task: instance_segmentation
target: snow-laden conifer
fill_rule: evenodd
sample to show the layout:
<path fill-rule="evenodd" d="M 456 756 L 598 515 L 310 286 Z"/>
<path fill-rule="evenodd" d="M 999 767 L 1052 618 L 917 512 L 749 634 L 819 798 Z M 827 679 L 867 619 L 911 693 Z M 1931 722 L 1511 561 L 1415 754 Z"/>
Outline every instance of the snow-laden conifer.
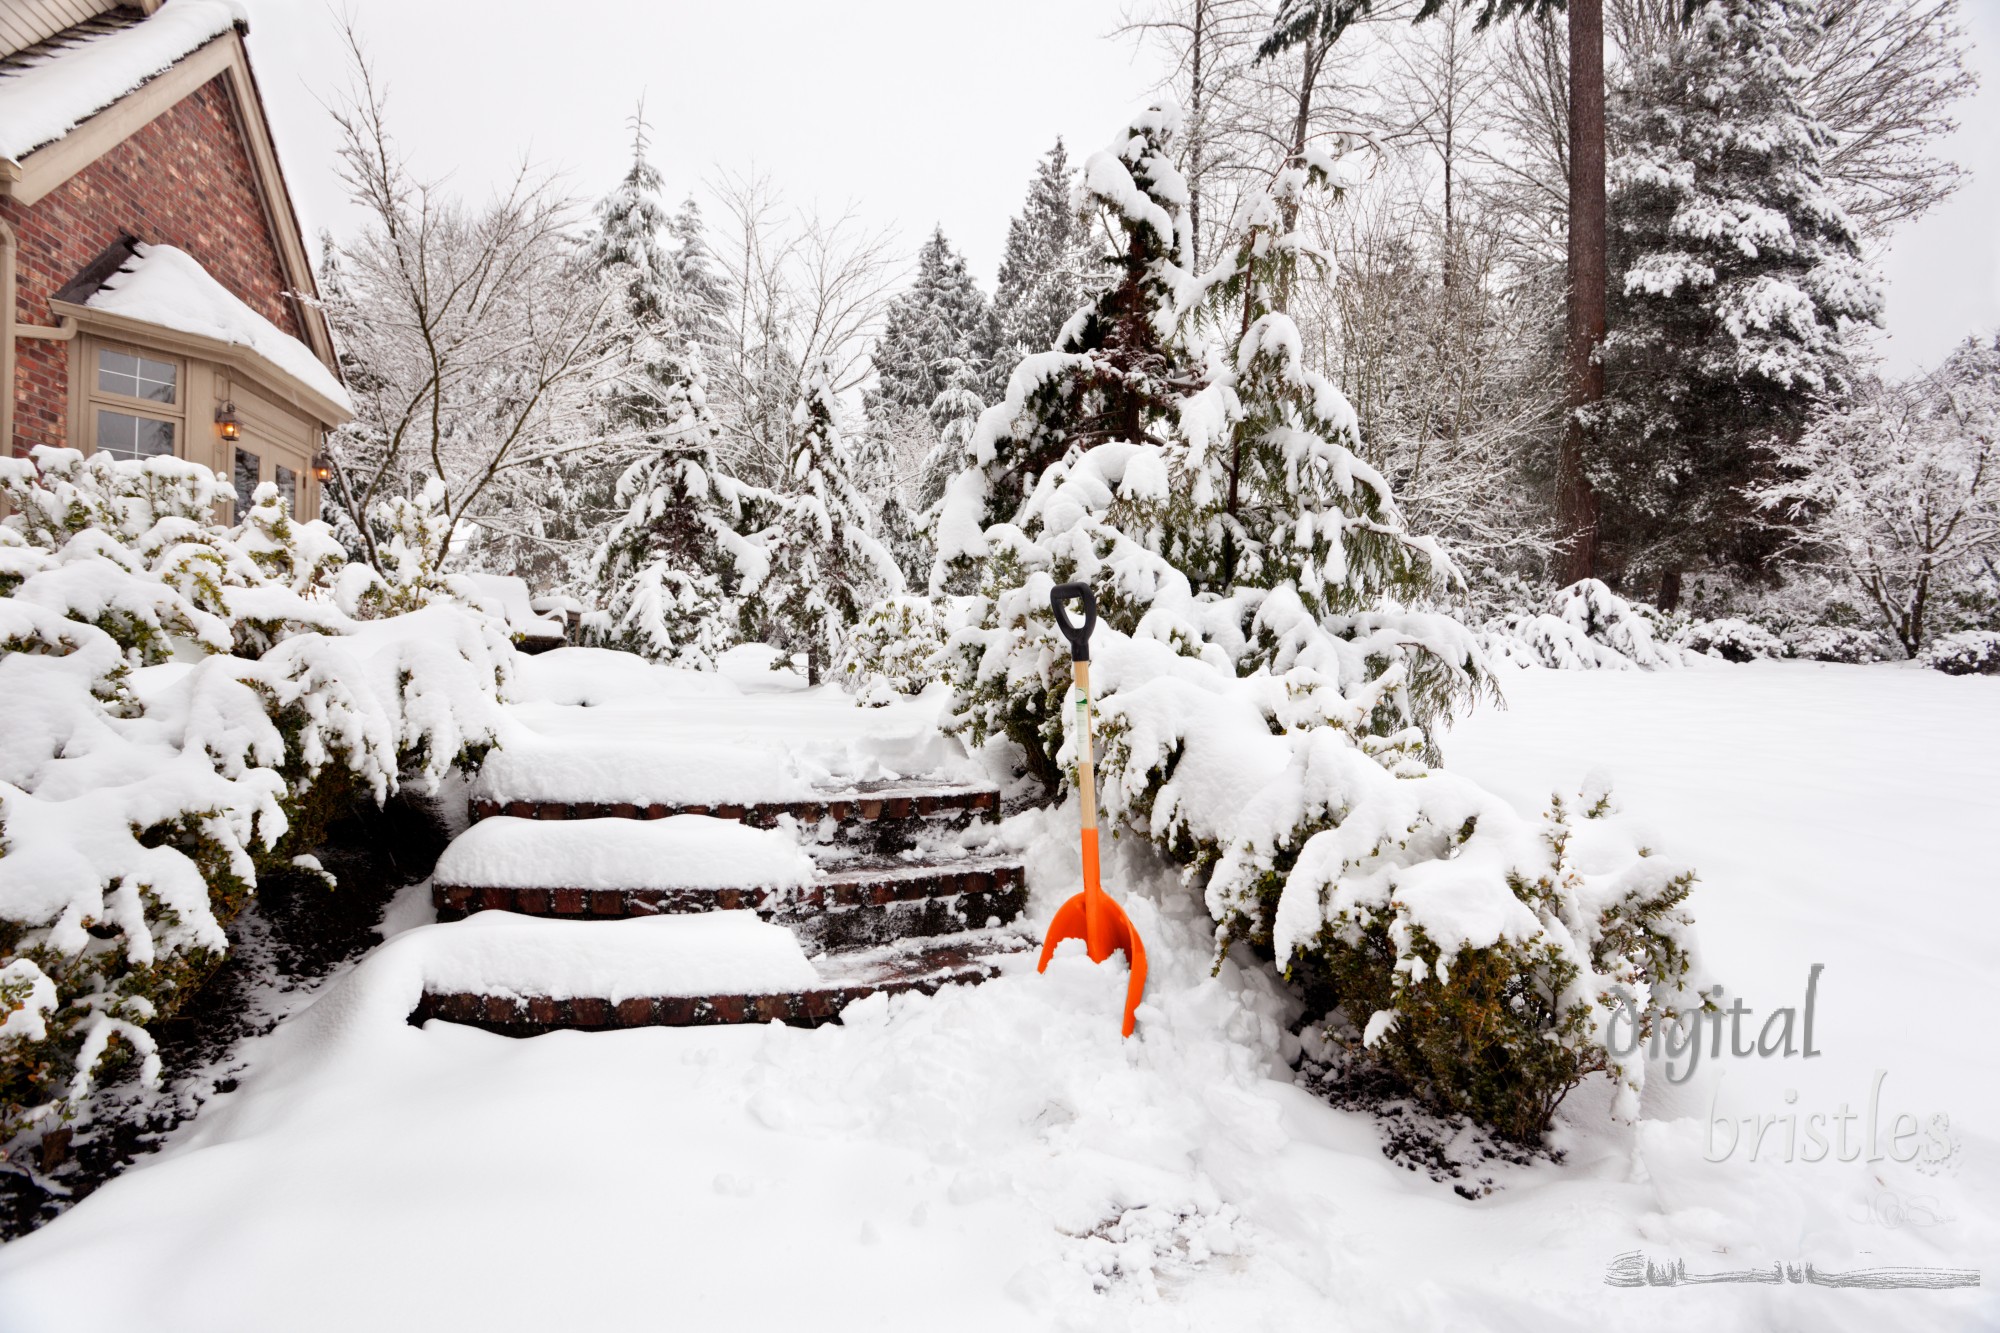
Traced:
<path fill-rule="evenodd" d="M 752 614 L 763 638 L 788 653 L 806 657 L 808 682 L 815 685 L 840 657 L 849 632 L 872 601 L 903 590 L 903 578 L 891 553 L 871 531 L 870 508 L 854 479 L 855 460 L 841 429 L 841 414 L 828 369 L 821 363 L 808 374 L 806 392 L 793 413 L 795 438 L 779 520 L 766 537 L 770 571 Z"/>
<path fill-rule="evenodd" d="M 715 456 L 718 430 L 707 403 L 697 349 L 690 346 L 674 357 L 663 353 L 653 372 L 653 394 L 641 455 L 620 477 L 615 498 L 623 510 L 595 557 L 593 575 L 603 608 L 588 618 L 588 632 L 598 642 L 682 666 L 705 669 L 739 640 L 742 599 L 763 583 L 768 564 L 764 549 L 749 537 L 777 506 L 776 498 L 727 474 Z"/>
<path fill-rule="evenodd" d="M 1430 1103 L 1474 1115 L 1514 1137 L 1533 1138 L 1566 1092 L 1593 1070 L 1615 1075 L 1621 1113 L 1633 1113 L 1644 1064 L 1608 1045 L 1615 984 L 1626 989 L 1640 1031 L 1693 1002 L 1686 869 L 1643 857 L 1635 840 L 1595 839 L 1620 850 L 1583 871 L 1568 858 L 1572 808 L 1558 802 L 1545 822 L 1524 820 L 1504 802 L 1434 768 L 1436 724 L 1489 685 L 1476 639 L 1452 616 L 1412 607 L 1452 596 L 1460 579 L 1444 552 L 1405 526 L 1387 482 L 1359 457 L 1354 415 L 1335 385 L 1305 369 L 1298 331 L 1280 302 L 1309 249 L 1283 222 L 1300 192 L 1333 182 L 1342 164 L 1318 150 L 1277 166 L 1268 190 L 1246 202 L 1218 266 L 1198 276 L 1184 270 L 1186 188 L 1175 164 L 1176 111 L 1155 105 L 1084 165 L 1083 202 L 1116 220 L 1123 239 L 1117 282 L 1065 325 L 1057 348 L 1021 360 L 1002 400 L 983 415 L 942 504 L 933 584 L 976 586 L 952 646 L 953 724 L 968 741 L 1060 793 L 1076 760 L 1066 646 L 1055 633 L 1048 600 L 1055 583 L 1089 581 L 1100 601 L 1091 675 L 1102 721 L 1098 792 L 1107 816 L 1183 869 L 1219 928 L 1217 942 L 1267 950 L 1306 995 L 1341 1006 L 1366 1051 Z"/>
<path fill-rule="evenodd" d="M 871 421 L 899 413 L 926 415 L 948 384 L 953 363 L 966 363 L 982 367 L 991 355 L 991 307 L 968 270 L 963 257 L 952 250 L 941 229 L 936 229 L 918 253 L 917 272 L 909 288 L 888 304 L 882 331 L 873 348 L 872 359 L 877 378 L 863 405 Z"/>
<path fill-rule="evenodd" d="M 1064 325 L 1103 286 L 1102 259 L 1088 223 L 1074 201 L 1075 172 L 1060 138 L 1038 165 L 1020 212 L 1010 220 L 999 270 L 994 305 L 998 354 L 991 379 L 994 392 L 1004 388 L 1012 365 L 1024 354 L 1046 350 L 1055 344 Z"/>
<path fill-rule="evenodd" d="M 1706 565 L 1757 565 L 1769 552 L 1742 488 L 1767 473 L 1772 446 L 1796 438 L 1816 397 L 1843 395 L 1851 384 L 1849 330 L 1878 319 L 1880 292 L 1859 251 L 1856 227 L 1833 197 L 1821 162 L 1832 140 L 1804 106 L 1805 71 L 1790 56 L 1812 15 L 1793 0 L 1708 0 L 1695 11 L 1688 32 L 1640 66 L 1616 108 L 1616 139 L 1625 149 L 1609 166 L 1612 304 L 1604 357 L 1609 389 L 1598 421 L 1590 476 L 1606 505 L 1605 530 L 1618 565 L 1666 577 L 1663 601 L 1672 602 L 1678 570 Z"/>

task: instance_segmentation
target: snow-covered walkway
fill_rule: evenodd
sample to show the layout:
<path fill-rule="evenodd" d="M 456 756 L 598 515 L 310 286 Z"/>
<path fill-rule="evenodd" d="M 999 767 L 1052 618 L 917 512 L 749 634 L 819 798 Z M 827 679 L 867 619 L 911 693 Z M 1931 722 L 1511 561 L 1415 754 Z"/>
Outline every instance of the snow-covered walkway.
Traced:
<path fill-rule="evenodd" d="M 1981 1020 L 2000 937 L 2000 871 L 1987 843 L 2000 824 L 2000 682 L 1897 668 L 1775 663 L 1652 674 L 1528 672 L 1508 679 L 1511 709 L 1481 711 L 1447 740 L 1447 760 L 1528 810 L 1595 768 L 1703 879 L 1693 901 L 1711 971 L 1758 1014 L 1800 1003 L 1817 962 L 1816 1059 L 1706 1059 L 1681 1088 L 1654 1069 L 1638 1127 L 1609 1125 L 1603 1088 L 1582 1088 L 1562 1112 L 1563 1163 L 1487 1170 L 1497 1192 L 1473 1201 L 1387 1160 L 1375 1121 L 1319 1103 L 1286 1080 L 1286 1001 L 1232 966 L 1214 980 L 1191 907 L 1155 874 L 1132 909 L 1155 969 L 1137 1040 L 1116 1038 L 1123 972 L 1067 954 L 1039 978 L 1028 960 L 987 986 L 858 1004 L 840 1026 L 558 1033 L 521 1042 L 447 1024 L 408 1027 L 409 953 L 390 944 L 252 1050 L 254 1069 L 168 1147 L 42 1231 L 0 1249 L 0 1330 L 625 1329 L 1420 1329 L 1956 1329 L 2000 1326 L 1999 1269 L 1970 1291 L 1863 1291 L 1791 1283 L 1626 1289 L 1605 1284 L 1613 1259 L 1633 1251 L 1698 1273 L 1810 1262 L 1827 1271 L 1899 1265 L 1988 1269 L 2000 1249 L 1999 1084 Z M 1775 1130 L 1754 1162 L 1745 1143 L 1722 1155 L 1707 1118 L 1868 1111 L 1878 1074 L 1882 1143 L 1900 1115 L 1949 1115 L 1944 1161 L 1786 1161 Z M 916 709 L 835 717 L 822 700 L 788 695 L 784 725 L 826 773 L 910 762 Z M 1075 884 L 1066 815 L 1010 825 L 1028 855 L 1036 922 Z M 577 681 L 612 739 L 652 726 L 639 677 L 623 688 Z M 697 710 L 720 743 L 740 743 L 751 706 L 734 694 Z M 1132 889 L 1149 871 L 1114 855 L 1106 881 Z"/>

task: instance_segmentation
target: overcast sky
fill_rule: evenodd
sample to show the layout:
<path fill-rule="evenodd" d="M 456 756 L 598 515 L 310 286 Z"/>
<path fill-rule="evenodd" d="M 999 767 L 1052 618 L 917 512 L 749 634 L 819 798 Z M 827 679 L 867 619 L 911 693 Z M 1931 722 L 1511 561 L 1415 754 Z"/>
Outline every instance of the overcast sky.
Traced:
<path fill-rule="evenodd" d="M 912 0 L 572 0 L 348 0 L 390 94 L 392 126 L 425 174 L 449 173 L 468 196 L 483 196 L 528 154 L 593 199 L 614 184 L 630 160 L 625 123 L 642 93 L 653 129 L 653 158 L 677 198 L 720 169 L 766 171 L 795 201 L 837 211 L 851 204 L 867 222 L 896 227 L 909 251 L 938 223 L 990 291 L 1008 216 L 1018 207 L 1037 159 L 1059 135 L 1084 152 L 1102 145 L 1145 96 L 1155 71 L 1110 31 L 1119 23 L 1120 0 L 1011 0 L 1003 6 Z M 1885 258 L 1889 368 L 1898 371 L 1933 361 L 1966 335 L 2000 326 L 2000 0 L 1967 0 L 1982 91 L 1961 108 L 1963 127 L 1949 149 L 1974 175 L 1956 197 L 1900 235 Z M 296 202 L 309 233 L 353 225 L 332 167 L 333 133 L 322 103 L 347 80 L 332 9 L 318 0 L 243 0 L 251 16 L 251 48 Z"/>

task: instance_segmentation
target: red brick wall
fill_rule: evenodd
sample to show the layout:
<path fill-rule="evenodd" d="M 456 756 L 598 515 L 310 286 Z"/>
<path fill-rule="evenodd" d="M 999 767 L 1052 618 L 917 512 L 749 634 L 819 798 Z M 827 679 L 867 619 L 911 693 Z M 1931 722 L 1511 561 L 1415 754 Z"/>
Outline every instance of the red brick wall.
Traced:
<path fill-rule="evenodd" d="M 123 234 L 184 249 L 234 293 L 288 334 L 303 336 L 294 310 L 282 296 L 288 285 L 258 197 L 252 165 L 231 108 L 226 75 L 219 75 L 29 208 L 0 197 L 0 212 L 18 238 L 16 320 L 45 327 L 53 323 L 47 300 Z M 16 340 L 14 453 L 23 453 L 37 443 L 66 443 L 68 344 L 33 338 Z"/>

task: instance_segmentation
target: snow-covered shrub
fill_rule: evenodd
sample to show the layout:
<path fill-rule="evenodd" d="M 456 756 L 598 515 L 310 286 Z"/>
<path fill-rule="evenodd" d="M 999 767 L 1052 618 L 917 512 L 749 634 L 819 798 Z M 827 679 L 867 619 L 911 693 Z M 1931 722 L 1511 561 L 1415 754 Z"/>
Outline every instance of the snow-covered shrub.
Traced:
<path fill-rule="evenodd" d="M 1554 593 L 1545 612 L 1517 612 L 1490 619 L 1481 630 L 1481 643 L 1493 661 L 1564 669 L 1655 669 L 1685 666 L 1686 656 L 1673 645 L 1659 641 L 1651 609 L 1623 599 L 1598 579 L 1585 579 Z"/>
<path fill-rule="evenodd" d="M 1847 625 L 1804 625 L 1786 631 L 1781 636 L 1789 655 L 1800 659 L 1842 663 L 1861 664 L 1890 660 L 1895 654 L 1881 634 Z"/>
<path fill-rule="evenodd" d="M 1694 622 L 1684 627 L 1676 634 L 1674 643 L 1690 651 L 1736 663 L 1784 657 L 1789 654 L 1786 642 L 1763 627 L 1745 619 L 1729 617 Z"/>
<path fill-rule="evenodd" d="M 1127 230 L 1122 281 L 1067 325 L 1061 348 L 1022 360 L 1002 401 L 983 416 L 942 507 L 934 588 L 976 578 L 967 625 L 953 636 L 954 725 L 1059 791 L 1077 757 L 1067 648 L 1054 629 L 1048 597 L 1057 582 L 1091 582 L 1103 615 L 1092 641 L 1092 683 L 1101 719 L 1100 800 L 1112 825 L 1144 836 L 1202 891 L 1222 949 L 1260 951 L 1309 993 L 1366 1027 L 1366 1049 L 1421 1096 L 1524 1138 L 1540 1133 L 1561 1096 L 1594 1069 L 1619 1078 L 1621 1112 L 1633 1111 L 1643 1063 L 1614 1057 L 1609 1036 L 1614 983 L 1633 995 L 1641 1030 L 1692 1004 L 1686 870 L 1650 858 L 1632 838 L 1593 837 L 1588 875 L 1573 860 L 1567 807 L 1537 823 L 1468 783 L 1434 769 L 1433 725 L 1492 686 L 1475 636 L 1452 617 L 1407 608 L 1460 586 L 1459 574 L 1437 545 L 1407 530 L 1385 479 L 1360 460 L 1354 414 L 1337 387 L 1305 368 L 1297 328 L 1269 301 L 1302 249 L 1278 230 L 1282 200 L 1335 166 L 1318 159 L 1280 174 L 1273 197 L 1249 202 L 1239 220 L 1240 241 L 1212 272 L 1193 278 L 1177 267 L 1185 187 L 1171 160 L 1177 113 L 1155 107 L 1085 167 L 1085 193 Z M 1552 618 L 1600 649 L 1678 663 L 1678 651 L 1655 644 L 1647 620 L 1597 584 L 1569 590 Z"/>
<path fill-rule="evenodd" d="M 343 568 L 336 590 L 340 607 L 355 618 L 375 618 L 414 610 L 454 596 L 441 566 L 453 520 L 447 509 L 445 483 L 431 477 L 415 497 L 392 495 L 377 502 L 367 515 L 379 571 L 358 561 Z"/>
<path fill-rule="evenodd" d="M 943 608 L 932 598 L 916 595 L 899 595 L 877 601 L 869 607 L 848 637 L 842 669 L 844 687 L 864 704 L 882 707 L 899 696 L 919 694 L 944 676 L 948 661 L 949 625 Z"/>
<path fill-rule="evenodd" d="M 1919 660 L 1925 665 L 1948 674 L 2000 674 L 2000 633 L 1988 631 L 1961 631 L 1938 639 L 1924 649 Z"/>
<path fill-rule="evenodd" d="M 1694 874 L 1650 855 L 1614 818 L 1606 792 L 1553 803 L 1538 827 L 1473 785 L 1441 772 L 1392 776 L 1343 745 L 1318 740 L 1298 746 L 1285 782 L 1264 789 L 1242 820 L 1252 834 L 1223 857 L 1208 888 L 1211 909 L 1260 942 L 1267 930 L 1282 970 L 1309 996 L 1339 1005 L 1359 1035 L 1359 1045 L 1431 1105 L 1473 1117 L 1511 1138 L 1530 1141 L 1545 1129 L 1557 1105 L 1588 1074 L 1605 1071 L 1616 1081 L 1620 1113 L 1633 1116 L 1644 1075 L 1644 1057 L 1609 1039 L 1619 986 L 1637 1008 L 1621 1017 L 1647 1037 L 1664 1015 L 1694 1008 L 1692 921 L 1684 906 Z"/>
<path fill-rule="evenodd" d="M 0 460 L 0 480 L 13 512 L 0 525 L 0 1144 L 33 1125 L 77 1113 L 104 1063 L 136 1058 L 146 1078 L 159 1067 L 146 1024 L 173 1014 L 227 951 L 225 928 L 254 890 L 258 874 L 310 848 L 345 800 L 385 797 L 404 778 L 431 781 L 492 745 L 509 648 L 484 619 L 450 606 L 359 624 L 330 602 L 331 538 L 321 523 L 295 523 L 275 495 L 261 493 L 236 529 L 213 523 L 216 481 L 206 470 L 168 457 L 126 462 L 43 447 L 29 460 Z"/>

